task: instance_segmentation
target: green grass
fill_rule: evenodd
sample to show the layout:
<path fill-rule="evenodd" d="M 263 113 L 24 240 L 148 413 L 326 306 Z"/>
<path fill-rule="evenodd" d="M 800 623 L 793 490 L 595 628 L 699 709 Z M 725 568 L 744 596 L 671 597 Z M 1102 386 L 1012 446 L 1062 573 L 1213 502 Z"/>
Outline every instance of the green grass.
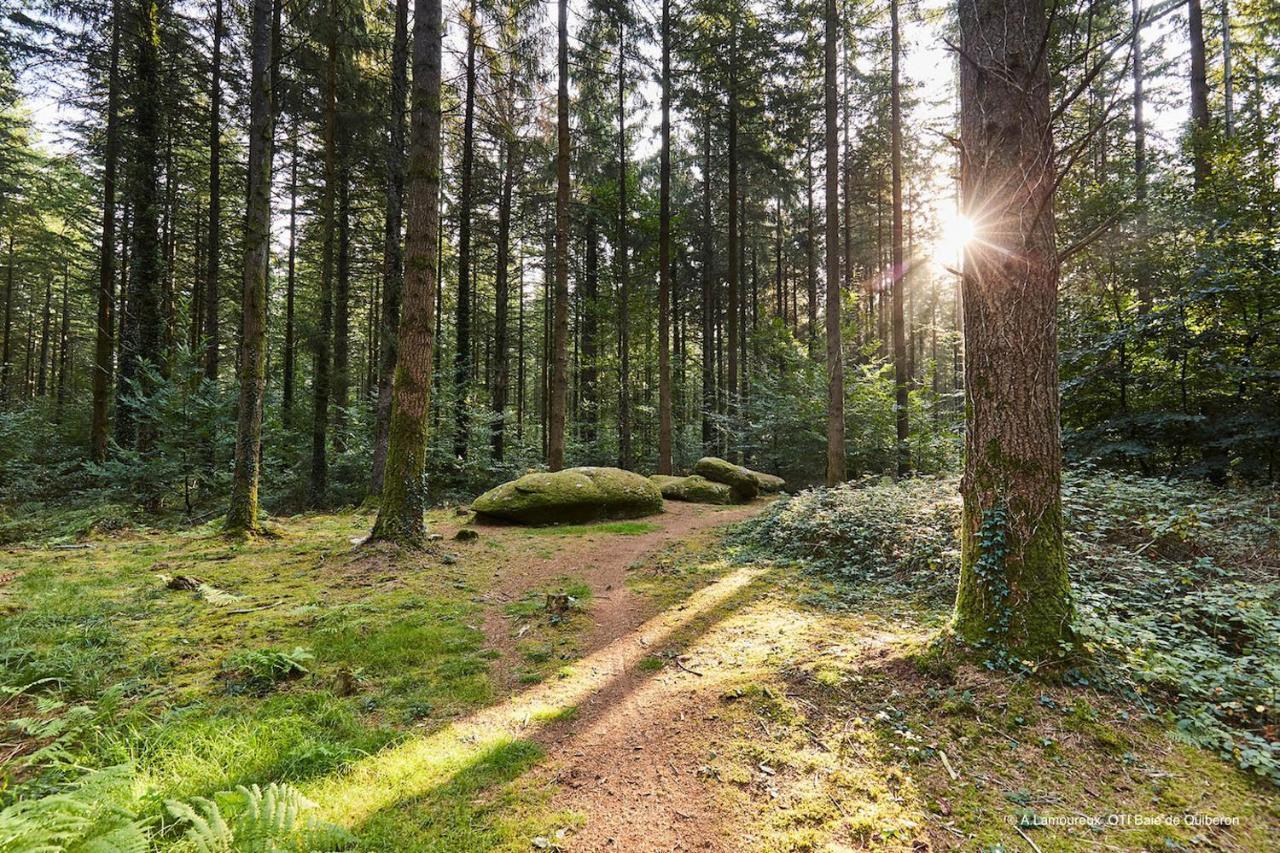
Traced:
<path fill-rule="evenodd" d="M 33 545 L 0 554 L 0 604 L 0 707 L 7 741 L 21 746 L 0 771 L 0 806 L 60 790 L 92 768 L 126 765 L 142 820 L 160 818 L 164 800 L 206 797 L 242 784 L 290 783 L 306 790 L 399 743 L 439 728 L 495 699 L 476 591 L 492 575 L 498 552 L 478 549 L 448 566 L 422 563 L 418 555 L 356 551 L 349 542 L 372 522 L 366 514 L 304 516 L 285 522 L 280 539 L 229 543 L 210 528 L 161 532 L 138 529 L 89 533 L 88 512 L 42 526 L 55 539 L 82 538 L 86 548 L 55 550 Z M 518 818 L 520 808 L 546 798 L 518 778 L 541 754 L 528 742 L 478 756 L 471 767 L 416 801 L 383 810 L 356 828 L 370 849 L 468 850 L 529 843 L 526 831 L 553 832 L 557 827 Z M 165 577 L 193 575 L 227 596 L 165 588 Z M 567 591 L 585 600 L 590 589 L 570 582 Z M 546 668 L 562 665 L 558 648 Z M 472 805 L 459 799 L 473 796 L 489 803 Z"/>

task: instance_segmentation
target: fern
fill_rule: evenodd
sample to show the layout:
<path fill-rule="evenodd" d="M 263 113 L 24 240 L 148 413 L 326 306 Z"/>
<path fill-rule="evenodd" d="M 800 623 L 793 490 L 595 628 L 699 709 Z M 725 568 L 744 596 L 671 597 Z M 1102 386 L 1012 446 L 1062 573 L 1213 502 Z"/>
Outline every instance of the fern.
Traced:
<path fill-rule="evenodd" d="M 315 806 L 291 786 L 274 783 L 263 788 L 240 786 L 233 792 L 226 792 L 211 799 L 197 798 L 190 804 L 171 801 L 166 805 L 172 815 L 188 827 L 183 841 L 187 847 L 199 853 L 311 853 L 349 849 L 354 844 L 355 838 L 341 827 L 321 821 L 306 813 Z"/>
<path fill-rule="evenodd" d="M 122 765 L 88 773 L 65 791 L 35 800 L 21 800 L 0 811 L 0 850 L 15 853 L 146 853 L 150 847 L 146 823 L 136 818 L 139 802 L 134 792 L 132 767 Z"/>

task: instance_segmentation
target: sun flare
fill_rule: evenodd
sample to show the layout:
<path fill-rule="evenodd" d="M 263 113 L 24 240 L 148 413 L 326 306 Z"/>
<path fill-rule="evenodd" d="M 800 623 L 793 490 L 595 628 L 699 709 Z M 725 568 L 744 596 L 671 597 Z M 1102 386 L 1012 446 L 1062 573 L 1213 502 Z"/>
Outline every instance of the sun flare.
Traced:
<path fill-rule="evenodd" d="M 974 221 L 962 214 L 953 212 L 944 216 L 938 238 L 933 247 L 933 257 L 938 263 L 947 264 L 957 263 L 968 244 L 976 238 L 976 227 Z"/>

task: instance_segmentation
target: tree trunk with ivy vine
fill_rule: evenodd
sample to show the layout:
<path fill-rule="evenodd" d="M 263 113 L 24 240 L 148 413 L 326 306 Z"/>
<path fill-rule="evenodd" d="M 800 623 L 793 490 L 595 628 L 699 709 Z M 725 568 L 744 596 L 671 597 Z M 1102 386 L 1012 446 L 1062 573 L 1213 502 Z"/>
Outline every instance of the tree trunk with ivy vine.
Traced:
<path fill-rule="evenodd" d="M 1042 0 L 960 0 L 962 194 L 965 212 L 975 221 L 976 237 L 967 248 L 963 281 L 966 397 L 965 461 L 963 479 L 962 567 L 954 623 L 958 636 L 1012 662 L 1051 658 L 1071 639 L 1072 599 L 1063 551 L 1056 314 L 1059 266 L 1054 237 L 1053 191 L 1056 173 L 1050 127 L 1050 84 L 1045 55 L 1047 20 Z"/>

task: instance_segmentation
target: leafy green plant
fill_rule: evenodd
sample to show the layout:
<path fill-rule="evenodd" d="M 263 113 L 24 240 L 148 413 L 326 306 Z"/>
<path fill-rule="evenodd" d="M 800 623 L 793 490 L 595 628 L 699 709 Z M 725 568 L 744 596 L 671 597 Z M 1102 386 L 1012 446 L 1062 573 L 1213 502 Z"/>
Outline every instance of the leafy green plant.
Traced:
<path fill-rule="evenodd" d="M 240 652 L 233 655 L 225 661 L 222 668 L 223 674 L 235 688 L 259 694 L 268 692 L 281 682 L 307 674 L 309 670 L 307 664 L 314 658 L 310 650 L 300 647 L 296 647 L 288 652 L 268 649 Z"/>
<path fill-rule="evenodd" d="M 46 853 L 50 851 L 111 851 L 117 853 L 146 853 L 150 848 L 148 823 L 138 818 L 140 803 L 134 784 L 133 769 L 127 766 L 116 766 L 88 773 L 62 791 L 37 799 L 19 800 L 0 812 L 0 849 L 14 853 Z"/>
<path fill-rule="evenodd" d="M 235 791 L 219 793 L 212 798 L 197 798 L 190 803 L 171 801 L 166 804 L 167 811 L 186 829 L 182 846 L 201 853 L 221 853 L 233 851 L 247 851 L 315 853 L 348 849 L 355 844 L 355 838 L 343 828 L 317 819 L 306 812 L 316 806 L 291 786 L 273 783 L 261 789 L 258 785 L 238 787 Z"/>

